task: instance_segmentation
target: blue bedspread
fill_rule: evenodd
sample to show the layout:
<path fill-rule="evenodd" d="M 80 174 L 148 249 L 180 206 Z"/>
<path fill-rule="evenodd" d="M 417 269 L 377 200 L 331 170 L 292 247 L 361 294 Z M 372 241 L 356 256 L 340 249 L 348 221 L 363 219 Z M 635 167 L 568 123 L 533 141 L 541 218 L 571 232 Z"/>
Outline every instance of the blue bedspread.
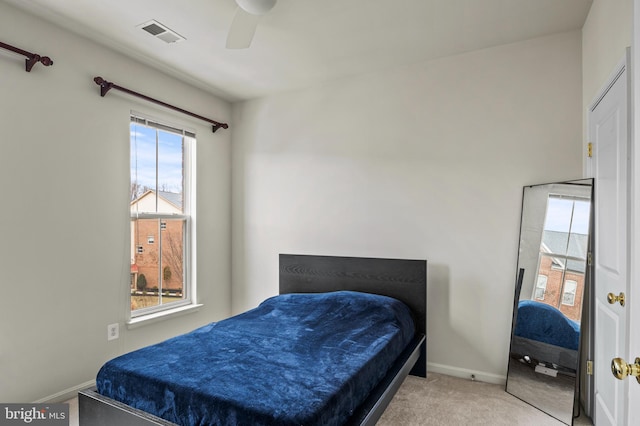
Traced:
<path fill-rule="evenodd" d="M 521 300 L 519 303 L 515 330 L 514 334 L 518 336 L 574 350 L 578 350 L 580 334 L 580 324 L 568 318 L 560 311 L 554 307 L 543 303 L 531 300 Z"/>
<path fill-rule="evenodd" d="M 268 299 L 256 308 L 231 318 L 204 326 L 191 332 L 119 357 L 107 362 L 98 373 L 96 384 L 99 393 L 181 425 L 336 425 L 344 423 L 362 402 L 414 336 L 414 325 L 407 305 L 391 298 L 358 292 L 335 292 L 319 294 L 287 294 Z"/>

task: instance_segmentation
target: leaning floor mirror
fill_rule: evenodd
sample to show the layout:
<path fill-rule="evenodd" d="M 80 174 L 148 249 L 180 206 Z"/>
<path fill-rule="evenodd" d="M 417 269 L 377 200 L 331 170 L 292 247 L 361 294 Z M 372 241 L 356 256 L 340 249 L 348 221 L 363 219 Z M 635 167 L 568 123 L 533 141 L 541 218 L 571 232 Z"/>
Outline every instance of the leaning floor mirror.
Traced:
<path fill-rule="evenodd" d="M 593 222 L 593 179 L 528 186 L 524 188 L 511 341 L 509 357 L 506 391 L 566 424 L 573 424 L 574 413 L 579 412 L 579 393 L 581 337 L 588 332 L 587 303 L 593 285 L 590 257 Z"/>

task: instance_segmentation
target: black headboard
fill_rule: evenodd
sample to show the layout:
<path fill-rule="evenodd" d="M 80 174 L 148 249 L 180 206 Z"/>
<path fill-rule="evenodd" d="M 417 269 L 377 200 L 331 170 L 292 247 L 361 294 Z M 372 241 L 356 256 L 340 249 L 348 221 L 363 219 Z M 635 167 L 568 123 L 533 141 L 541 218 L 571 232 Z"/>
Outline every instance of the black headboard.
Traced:
<path fill-rule="evenodd" d="M 279 293 L 309 293 L 348 290 L 365 292 L 393 297 L 405 303 L 415 315 L 417 332 L 426 336 L 426 288 L 427 278 L 426 274 L 427 260 L 390 259 L 304 255 L 279 254 Z M 422 362 L 426 370 L 426 357 Z"/>

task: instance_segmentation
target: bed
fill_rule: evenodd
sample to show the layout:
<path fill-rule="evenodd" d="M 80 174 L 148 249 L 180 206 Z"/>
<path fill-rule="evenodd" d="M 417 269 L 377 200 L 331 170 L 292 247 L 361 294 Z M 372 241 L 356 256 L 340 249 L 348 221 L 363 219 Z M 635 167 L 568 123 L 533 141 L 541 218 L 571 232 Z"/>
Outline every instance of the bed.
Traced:
<path fill-rule="evenodd" d="M 526 355 L 533 360 L 562 367 L 575 373 L 577 365 L 580 336 L 580 324 L 567 318 L 563 313 L 553 306 L 532 300 L 521 300 L 518 304 L 516 327 L 515 327 L 511 350 L 512 356 L 518 358 Z"/>
<path fill-rule="evenodd" d="M 408 373 L 426 378 L 426 260 L 383 259 L 281 254 L 280 259 L 280 294 L 266 300 L 256 308 L 226 320 L 206 325 L 192 332 L 114 359 L 104 365 L 97 376 L 96 387 L 79 393 L 80 425 L 89 426 L 118 424 L 129 425 L 218 424 L 375 424 Z M 155 377 L 144 370 L 159 370 Z M 353 317 L 362 314 L 362 322 Z"/>

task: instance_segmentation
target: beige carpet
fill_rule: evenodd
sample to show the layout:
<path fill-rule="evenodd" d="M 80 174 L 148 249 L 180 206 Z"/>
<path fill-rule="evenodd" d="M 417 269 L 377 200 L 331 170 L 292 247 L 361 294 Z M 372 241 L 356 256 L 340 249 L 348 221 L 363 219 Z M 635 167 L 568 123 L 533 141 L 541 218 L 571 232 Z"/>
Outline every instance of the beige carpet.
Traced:
<path fill-rule="evenodd" d="M 535 372 L 533 365 L 526 364 L 510 358 L 509 367 L 509 381 L 507 385 L 507 389 L 509 393 L 537 407 L 544 407 L 544 411 L 550 414 L 554 417 L 567 423 L 571 423 L 572 413 L 572 408 L 574 404 L 575 381 L 575 377 L 559 374 L 555 377 Z"/>
<path fill-rule="evenodd" d="M 429 372 L 427 379 L 408 376 L 378 423 L 379 426 L 383 426 L 472 425 L 506 425 L 558 426 L 563 424 L 533 407 L 506 393 L 503 386 L 456 378 Z M 67 401 L 70 405 L 70 426 L 78 426 L 77 398 Z M 592 425 L 589 419 L 579 418 L 574 425 Z"/>
<path fill-rule="evenodd" d="M 505 392 L 503 386 L 456 378 L 429 372 L 427 379 L 408 376 L 378 423 L 379 426 L 467 425 L 533 425 L 538 426 L 551 425 L 556 426 L 564 424 L 528 404 Z M 588 418 L 579 418 L 573 424 L 578 425 L 592 425 Z"/>

